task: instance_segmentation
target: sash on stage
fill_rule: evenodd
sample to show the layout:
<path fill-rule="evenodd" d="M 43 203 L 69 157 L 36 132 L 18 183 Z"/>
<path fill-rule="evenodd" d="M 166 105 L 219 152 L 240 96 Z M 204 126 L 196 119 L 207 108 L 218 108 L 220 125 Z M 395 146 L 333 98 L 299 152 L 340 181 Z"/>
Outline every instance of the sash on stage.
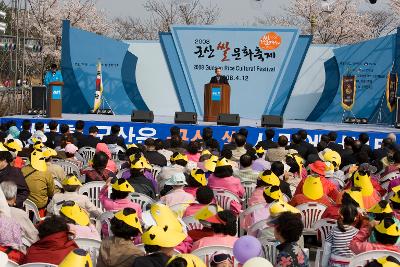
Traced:
<path fill-rule="evenodd" d="M 395 108 L 396 104 L 396 100 L 398 84 L 398 77 L 397 73 L 389 72 L 388 75 L 387 79 L 386 94 L 387 105 L 390 112 L 394 112 L 393 111 Z"/>
<path fill-rule="evenodd" d="M 342 99 L 341 104 L 344 110 L 351 110 L 354 104 L 355 104 L 356 88 L 356 77 L 354 76 L 343 76 L 342 81 L 341 91 Z"/>

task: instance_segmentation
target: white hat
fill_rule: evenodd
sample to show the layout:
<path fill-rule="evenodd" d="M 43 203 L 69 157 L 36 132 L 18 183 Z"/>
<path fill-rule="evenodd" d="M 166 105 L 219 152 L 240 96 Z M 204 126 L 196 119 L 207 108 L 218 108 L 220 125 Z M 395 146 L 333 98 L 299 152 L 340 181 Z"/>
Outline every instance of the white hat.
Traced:
<path fill-rule="evenodd" d="M 180 186 L 187 185 L 186 178 L 184 174 L 182 173 L 174 173 L 171 178 L 167 180 L 165 184 L 167 185 L 176 186 Z"/>

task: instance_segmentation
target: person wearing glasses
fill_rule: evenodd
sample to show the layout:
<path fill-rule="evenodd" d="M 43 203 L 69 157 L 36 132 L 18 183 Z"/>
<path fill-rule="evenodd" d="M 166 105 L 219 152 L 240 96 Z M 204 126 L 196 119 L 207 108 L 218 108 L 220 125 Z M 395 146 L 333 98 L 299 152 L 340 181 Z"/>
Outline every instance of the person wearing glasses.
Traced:
<path fill-rule="evenodd" d="M 222 253 L 215 252 L 211 257 L 210 262 L 210 267 L 233 267 L 233 260 L 231 255 Z"/>

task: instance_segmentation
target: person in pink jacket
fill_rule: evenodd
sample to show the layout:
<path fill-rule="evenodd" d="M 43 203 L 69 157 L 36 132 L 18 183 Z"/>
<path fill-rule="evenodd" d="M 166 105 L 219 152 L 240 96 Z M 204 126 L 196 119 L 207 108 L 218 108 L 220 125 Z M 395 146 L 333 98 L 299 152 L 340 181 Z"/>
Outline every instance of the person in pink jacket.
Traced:
<path fill-rule="evenodd" d="M 135 209 L 137 213 L 139 218 L 141 218 L 142 211 L 140 205 L 131 201 L 129 198 L 129 194 L 134 192 L 134 188 L 123 178 L 117 179 L 108 179 L 105 186 L 100 190 L 99 198 L 101 203 L 106 211 L 118 211 L 128 207 Z M 110 197 L 108 197 L 109 186 L 112 181 L 112 191 Z"/>
<path fill-rule="evenodd" d="M 400 230 L 397 225 L 393 218 L 386 218 L 379 222 L 374 221 L 362 227 L 357 234 L 350 243 L 350 248 L 355 254 L 359 254 L 367 251 L 376 250 L 387 250 L 394 251 L 400 253 L 400 247 L 396 246 L 398 240 L 400 235 Z M 377 242 L 370 242 L 375 239 Z"/>
<path fill-rule="evenodd" d="M 245 194 L 245 190 L 239 178 L 233 177 L 233 170 L 227 159 L 221 157 L 217 162 L 214 173 L 210 175 L 208 181 L 208 185 L 213 189 L 224 189 L 236 195 L 239 199 L 243 198 Z M 236 202 L 237 201 L 232 201 L 231 206 L 231 210 L 237 214 L 239 214 L 241 210 L 241 204 Z"/>
<path fill-rule="evenodd" d="M 207 186 L 203 186 L 199 187 L 196 193 L 196 199 L 198 203 L 191 203 L 186 209 L 184 213 L 183 217 L 193 216 L 200 210 L 206 206 L 214 202 L 214 194 L 211 188 Z"/>
<path fill-rule="evenodd" d="M 98 143 L 96 147 L 96 153 L 100 151 L 101 151 L 107 154 L 109 160 L 108 161 L 106 168 L 107 169 L 110 171 L 114 172 L 112 173 L 117 173 L 118 169 L 116 163 L 112 160 L 111 153 L 108 147 L 105 143 Z"/>
<path fill-rule="evenodd" d="M 237 233 L 237 222 L 236 217 L 233 212 L 228 210 L 224 210 L 217 213 L 216 215 L 212 216 L 205 220 L 206 223 L 211 225 L 211 227 L 214 233 L 211 237 L 204 237 L 197 241 L 193 244 L 192 251 L 203 247 L 214 246 L 225 246 L 233 248 L 234 243 L 238 238 L 236 237 Z"/>

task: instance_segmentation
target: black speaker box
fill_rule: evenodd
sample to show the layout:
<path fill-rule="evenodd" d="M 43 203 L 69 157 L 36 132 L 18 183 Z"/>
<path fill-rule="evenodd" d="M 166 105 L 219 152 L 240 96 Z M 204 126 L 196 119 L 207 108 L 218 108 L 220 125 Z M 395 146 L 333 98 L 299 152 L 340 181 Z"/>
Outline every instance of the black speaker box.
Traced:
<path fill-rule="evenodd" d="M 239 126 L 240 122 L 240 118 L 239 114 L 218 114 L 217 121 L 217 125 L 222 125 L 235 126 Z"/>
<path fill-rule="evenodd" d="M 282 116 L 272 115 L 262 115 L 261 122 L 261 126 L 264 127 L 281 128 L 283 128 L 283 121 L 284 121 Z"/>
<path fill-rule="evenodd" d="M 131 122 L 139 122 L 152 123 L 154 120 L 154 116 L 153 111 L 148 111 L 134 110 L 136 111 L 132 111 L 131 120 Z"/>
<path fill-rule="evenodd" d="M 175 124 L 197 124 L 197 113 L 193 112 L 175 112 L 175 118 L 174 120 Z"/>
<path fill-rule="evenodd" d="M 31 96 L 31 102 L 32 110 L 46 110 L 47 108 L 47 88 L 44 86 L 34 86 L 32 87 Z"/>

